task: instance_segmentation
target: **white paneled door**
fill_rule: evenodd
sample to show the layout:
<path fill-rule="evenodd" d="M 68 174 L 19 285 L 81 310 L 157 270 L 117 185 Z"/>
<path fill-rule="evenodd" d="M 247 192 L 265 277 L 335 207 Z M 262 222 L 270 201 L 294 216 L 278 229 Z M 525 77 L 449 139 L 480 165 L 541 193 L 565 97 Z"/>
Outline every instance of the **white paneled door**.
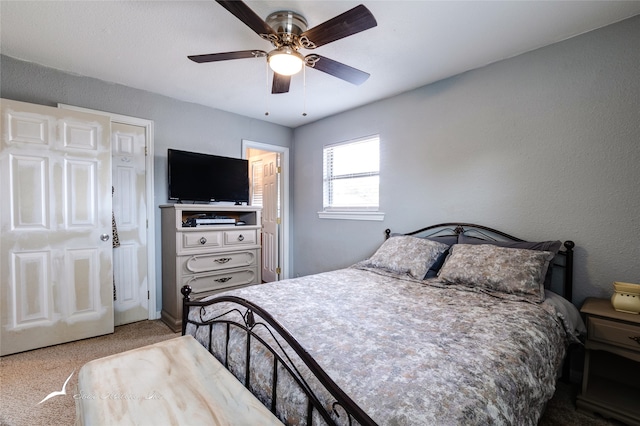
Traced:
<path fill-rule="evenodd" d="M 0 154 L 0 187 L 2 195 L 0 206 L 0 356 L 113 332 L 112 217 L 110 121 L 108 117 L 1 99 L 2 135 Z"/>
<path fill-rule="evenodd" d="M 146 181 L 146 128 L 142 126 L 113 122 L 111 126 L 112 152 L 113 205 L 118 241 L 114 248 L 114 319 L 115 326 L 148 319 L 147 242 L 147 200 L 145 187 Z"/>
<path fill-rule="evenodd" d="M 251 184 L 252 188 L 252 205 L 262 206 L 262 279 L 265 283 L 279 280 L 280 269 L 279 252 L 280 202 L 279 189 L 279 177 L 280 173 L 279 154 L 275 152 L 263 152 L 256 155 L 251 155 L 250 159 L 252 174 Z"/>

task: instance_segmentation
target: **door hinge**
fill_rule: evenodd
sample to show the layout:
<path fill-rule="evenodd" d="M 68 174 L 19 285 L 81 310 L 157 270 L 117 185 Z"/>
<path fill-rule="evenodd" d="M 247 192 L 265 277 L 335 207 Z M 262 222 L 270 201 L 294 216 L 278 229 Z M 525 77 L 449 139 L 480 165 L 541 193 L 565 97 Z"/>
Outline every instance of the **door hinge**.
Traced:
<path fill-rule="evenodd" d="M 276 269 L 276 274 L 279 274 L 277 275 L 281 274 L 281 269 L 282 268 L 278 267 Z"/>
<path fill-rule="evenodd" d="M 148 154 L 148 147 L 146 146 L 144 147 L 145 155 L 146 157 Z"/>
<path fill-rule="evenodd" d="M 277 166 L 277 170 L 276 168 L 277 172 L 276 170 L 277 173 L 281 173 L 281 166 Z"/>
<path fill-rule="evenodd" d="M 281 219 L 279 216 L 276 220 L 276 224 L 280 225 L 281 223 Z"/>

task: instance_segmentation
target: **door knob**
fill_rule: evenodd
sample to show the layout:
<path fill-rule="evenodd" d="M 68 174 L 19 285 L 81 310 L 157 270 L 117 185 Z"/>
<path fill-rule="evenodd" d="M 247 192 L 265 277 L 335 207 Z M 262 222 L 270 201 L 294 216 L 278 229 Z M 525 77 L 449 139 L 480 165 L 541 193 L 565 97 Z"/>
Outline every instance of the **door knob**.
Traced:
<path fill-rule="evenodd" d="M 108 241 L 110 237 L 109 234 L 104 233 L 103 235 L 102 233 L 100 237 L 101 241 Z"/>

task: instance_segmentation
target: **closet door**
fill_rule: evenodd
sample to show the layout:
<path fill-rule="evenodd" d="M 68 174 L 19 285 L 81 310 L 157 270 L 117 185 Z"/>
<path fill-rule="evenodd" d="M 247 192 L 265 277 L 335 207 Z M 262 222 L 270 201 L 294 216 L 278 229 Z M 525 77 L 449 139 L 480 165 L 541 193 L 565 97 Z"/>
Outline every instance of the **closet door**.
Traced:
<path fill-rule="evenodd" d="M 113 207 L 119 243 L 113 252 L 114 272 L 114 320 L 115 326 L 148 319 L 149 315 L 148 306 L 148 281 L 147 246 L 148 242 L 147 229 L 146 158 L 147 135 L 145 127 L 136 125 L 112 122 L 111 127 L 112 151 L 112 179 L 114 190 Z"/>
<path fill-rule="evenodd" d="M 0 354 L 4 355 L 113 332 L 112 229 L 110 123 L 107 117 L 1 99 L 2 135 L 0 155 L 0 187 L 3 197 L 0 206 L 0 227 L 2 234 L 0 244 Z"/>

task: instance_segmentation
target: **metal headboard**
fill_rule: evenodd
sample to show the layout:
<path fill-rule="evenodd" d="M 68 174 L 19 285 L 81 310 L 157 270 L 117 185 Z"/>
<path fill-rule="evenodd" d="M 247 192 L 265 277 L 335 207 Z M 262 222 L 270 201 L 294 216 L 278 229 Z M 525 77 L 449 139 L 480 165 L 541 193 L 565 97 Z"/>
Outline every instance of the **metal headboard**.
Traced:
<path fill-rule="evenodd" d="M 419 237 L 433 237 L 456 236 L 463 235 L 488 241 L 524 242 L 524 240 L 492 228 L 476 224 L 451 222 L 430 226 L 404 234 Z M 572 302 L 573 288 L 573 249 L 576 244 L 572 241 L 568 240 L 563 243 L 564 249 L 559 251 L 553 261 L 553 266 L 554 270 L 561 270 L 560 278 L 561 294 L 564 298 Z M 391 237 L 391 229 L 385 229 L 385 238 Z M 558 285 L 557 279 L 554 284 Z"/>

